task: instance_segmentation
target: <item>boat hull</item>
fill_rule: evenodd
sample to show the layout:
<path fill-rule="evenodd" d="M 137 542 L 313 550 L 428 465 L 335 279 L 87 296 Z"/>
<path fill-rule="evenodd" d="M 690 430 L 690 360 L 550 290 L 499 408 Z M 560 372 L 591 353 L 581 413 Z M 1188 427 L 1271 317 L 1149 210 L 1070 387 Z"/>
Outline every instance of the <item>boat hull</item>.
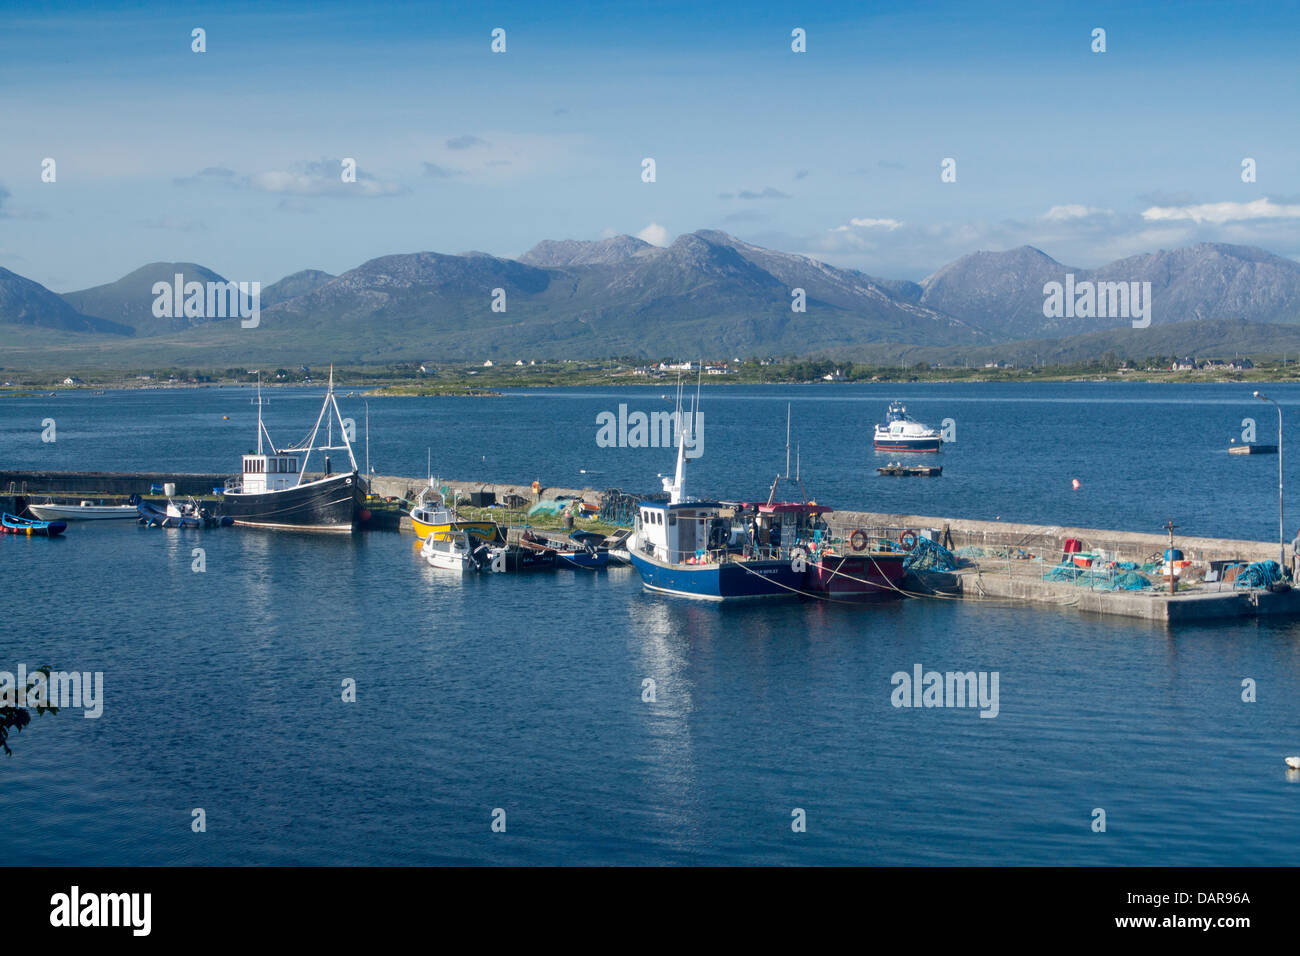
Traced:
<path fill-rule="evenodd" d="M 904 452 L 941 452 L 942 440 L 939 436 L 932 438 L 889 438 L 885 439 L 875 438 L 873 444 L 876 451 Z"/>
<path fill-rule="evenodd" d="M 119 506 L 91 506 L 40 504 L 29 504 L 27 510 L 43 521 L 66 521 L 135 519 L 138 515 L 137 509 L 131 505 Z"/>
<path fill-rule="evenodd" d="M 650 590 L 696 599 L 716 601 L 798 597 L 803 588 L 804 573 L 795 571 L 791 563 L 784 561 L 734 561 L 697 565 L 670 565 L 655 560 L 640 552 L 630 550 L 629 559 L 640 575 L 644 586 Z"/>
<path fill-rule="evenodd" d="M 411 521 L 414 532 L 419 539 L 423 540 L 432 534 L 435 541 L 444 541 L 466 532 L 477 538 L 488 541 L 497 541 L 500 537 L 498 526 L 492 521 L 459 521 L 447 523 L 428 523 L 418 520 L 412 514 Z"/>
<path fill-rule="evenodd" d="M 355 472 L 320 479 L 284 490 L 248 494 L 227 492 L 223 497 L 221 513 L 237 525 L 272 529 L 343 533 L 354 533 L 360 524 L 363 499 L 360 478 Z"/>
<path fill-rule="evenodd" d="M 32 537 L 45 537 L 52 538 L 62 534 L 67 529 L 66 521 L 29 521 L 5 513 L 0 520 L 0 532 L 21 536 Z"/>
<path fill-rule="evenodd" d="M 869 601 L 892 600 L 903 596 L 900 583 L 905 573 L 903 565 L 906 555 L 898 553 L 873 552 L 853 555 L 827 554 L 810 562 L 807 569 L 807 589 L 819 595 L 838 600 Z"/>

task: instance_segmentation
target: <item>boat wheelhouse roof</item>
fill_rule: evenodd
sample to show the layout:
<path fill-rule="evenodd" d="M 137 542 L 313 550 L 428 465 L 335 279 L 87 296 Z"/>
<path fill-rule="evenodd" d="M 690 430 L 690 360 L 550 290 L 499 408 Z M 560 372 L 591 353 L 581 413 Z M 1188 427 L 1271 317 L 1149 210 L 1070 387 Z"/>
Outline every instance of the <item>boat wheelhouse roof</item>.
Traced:
<path fill-rule="evenodd" d="M 816 515 L 831 513 L 834 509 L 830 507 L 809 502 L 744 502 L 740 505 L 746 509 L 756 509 L 759 513 L 770 514 L 797 513 Z"/>
<path fill-rule="evenodd" d="M 685 501 L 676 503 L 643 501 L 638 507 L 667 510 L 678 509 L 715 509 L 725 507 L 725 503 L 714 501 Z"/>

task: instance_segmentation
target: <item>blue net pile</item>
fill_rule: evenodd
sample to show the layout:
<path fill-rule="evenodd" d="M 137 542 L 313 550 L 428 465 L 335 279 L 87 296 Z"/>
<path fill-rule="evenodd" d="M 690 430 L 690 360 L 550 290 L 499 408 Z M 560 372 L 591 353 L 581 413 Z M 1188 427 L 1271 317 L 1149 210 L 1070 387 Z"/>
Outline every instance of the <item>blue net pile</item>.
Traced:
<path fill-rule="evenodd" d="M 915 546 L 909 553 L 903 564 L 905 571 L 954 571 L 961 565 L 961 561 L 953 552 L 926 538 L 918 538 Z"/>
<path fill-rule="evenodd" d="M 1266 561 L 1254 562 L 1248 565 L 1239 573 L 1234 582 L 1234 588 L 1262 588 L 1282 580 L 1282 574 L 1278 561 Z"/>

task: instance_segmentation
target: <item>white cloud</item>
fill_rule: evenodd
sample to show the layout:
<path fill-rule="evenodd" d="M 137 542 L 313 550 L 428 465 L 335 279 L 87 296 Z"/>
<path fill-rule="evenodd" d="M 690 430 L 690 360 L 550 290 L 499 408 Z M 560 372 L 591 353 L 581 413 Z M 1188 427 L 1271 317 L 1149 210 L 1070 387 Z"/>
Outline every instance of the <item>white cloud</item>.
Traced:
<path fill-rule="evenodd" d="M 1042 218 L 1052 222 L 1062 222 L 1096 216 L 1109 216 L 1114 214 L 1113 210 L 1096 208 L 1080 204 L 1065 204 L 1052 206 Z"/>
<path fill-rule="evenodd" d="M 1189 220 L 1198 224 L 1206 223 L 1221 224 L 1237 221 L 1271 219 L 1287 219 L 1300 218 L 1300 204 L 1278 204 L 1267 198 L 1263 198 L 1249 202 L 1234 202 L 1230 201 L 1176 206 L 1153 206 L 1143 211 L 1141 216 L 1148 221 L 1168 221 Z"/>
<path fill-rule="evenodd" d="M 663 227 L 653 222 L 636 234 L 636 237 L 653 245 L 662 247 L 668 245 L 668 231 Z"/>
<path fill-rule="evenodd" d="M 851 218 L 848 225 L 841 225 L 834 231 L 848 231 L 852 228 L 883 228 L 891 231 L 903 226 L 903 221 L 890 218 Z"/>

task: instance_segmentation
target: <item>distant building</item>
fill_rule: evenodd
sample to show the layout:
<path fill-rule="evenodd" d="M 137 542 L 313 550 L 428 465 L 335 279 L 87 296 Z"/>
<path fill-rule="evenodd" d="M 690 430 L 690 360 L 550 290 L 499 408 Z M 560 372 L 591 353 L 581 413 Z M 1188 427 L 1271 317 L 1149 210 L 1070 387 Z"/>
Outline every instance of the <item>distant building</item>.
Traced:
<path fill-rule="evenodd" d="M 484 362 L 482 367 L 487 368 L 493 367 L 494 364 L 490 359 Z"/>
<path fill-rule="evenodd" d="M 63 382 L 64 385 L 78 385 L 83 384 L 82 380 L 75 377 L 69 376 L 64 379 Z"/>
<path fill-rule="evenodd" d="M 515 366 L 520 367 L 524 366 L 524 363 L 522 359 L 515 361 Z"/>

